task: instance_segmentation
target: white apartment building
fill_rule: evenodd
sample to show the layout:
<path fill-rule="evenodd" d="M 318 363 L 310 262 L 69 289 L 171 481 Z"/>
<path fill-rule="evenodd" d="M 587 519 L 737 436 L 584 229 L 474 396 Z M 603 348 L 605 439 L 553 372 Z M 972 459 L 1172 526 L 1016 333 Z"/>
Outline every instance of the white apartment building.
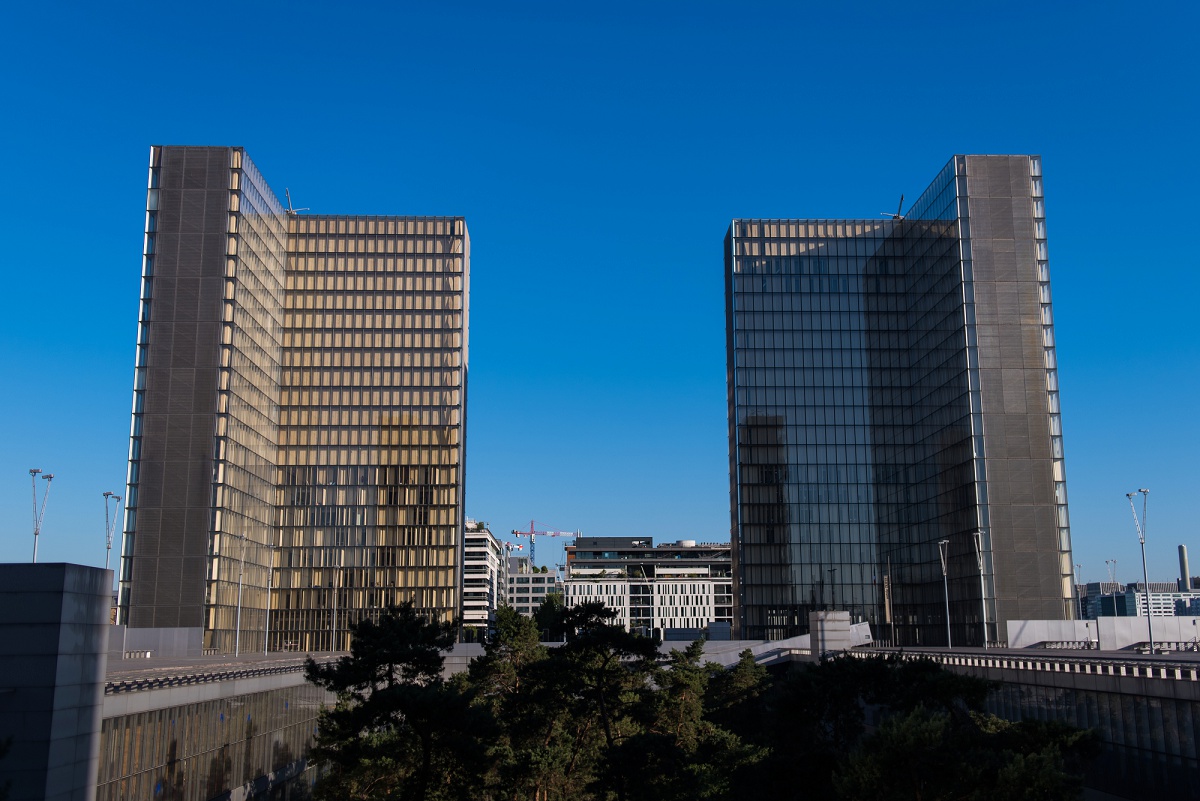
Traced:
<path fill-rule="evenodd" d="M 703 631 L 712 624 L 732 624 L 732 577 L 729 545 L 684 540 L 655 547 L 651 538 L 589 538 L 578 538 L 574 545 L 567 546 L 567 572 L 564 584 L 566 605 L 571 606 L 590 601 L 600 601 L 618 613 L 616 621 L 630 630 L 657 631 L 668 638 L 671 630 Z"/>
<path fill-rule="evenodd" d="M 521 614 L 532 616 L 550 592 L 562 592 L 562 586 L 555 572 L 543 573 L 533 567 L 528 557 L 511 557 L 507 559 L 508 570 L 507 583 L 507 603 Z"/>
<path fill-rule="evenodd" d="M 507 563 L 504 557 L 503 543 L 492 534 L 487 523 L 468 518 L 465 523 L 464 534 L 463 588 L 462 597 L 462 627 L 475 630 L 473 637 L 479 640 L 491 630 L 497 609 L 504 600 L 507 574 Z"/>

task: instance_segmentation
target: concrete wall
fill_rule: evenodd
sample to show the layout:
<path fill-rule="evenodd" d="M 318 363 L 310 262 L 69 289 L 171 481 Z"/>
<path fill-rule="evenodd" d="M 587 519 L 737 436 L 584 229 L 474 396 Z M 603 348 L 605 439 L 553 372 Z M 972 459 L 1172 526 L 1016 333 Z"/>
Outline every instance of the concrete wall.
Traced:
<path fill-rule="evenodd" d="M 448 679 L 455 674 L 467 671 L 470 661 L 481 656 L 486 652 L 482 643 L 456 643 L 450 652 L 444 653 L 443 678 Z"/>
<path fill-rule="evenodd" d="M 854 645 L 851 635 L 850 613 L 846 611 L 821 611 L 809 613 L 809 623 L 812 653 L 816 656 L 829 652 L 841 653 L 850 649 Z"/>
<path fill-rule="evenodd" d="M 89 801 L 95 798 L 113 571 L 70 564 L 4 564 L 0 566 L 0 739 L 11 739 L 11 750 L 0 762 L 0 783 L 10 782 L 10 801 Z"/>
<path fill-rule="evenodd" d="M 1107 651 L 1118 651 L 1138 646 L 1149 641 L 1146 617 L 1102 617 L 1089 621 L 1031 620 L 1008 620 L 1008 643 L 1010 648 L 1031 648 L 1046 643 L 1059 643 L 1076 642 Z M 1200 644 L 1200 617 L 1154 617 L 1153 623 L 1155 645 L 1170 643 L 1173 650 L 1181 645 Z"/>
<path fill-rule="evenodd" d="M 1102 617 L 1093 622 L 1099 627 L 1100 647 L 1105 650 L 1121 650 L 1148 642 L 1147 617 Z M 1196 617 L 1153 617 L 1153 634 L 1156 643 L 1192 643 L 1200 634 L 1200 626 Z"/>
<path fill-rule="evenodd" d="M 1096 623 L 1090 621 L 1044 620 L 1008 620 L 1007 625 L 1007 643 L 1010 648 L 1026 648 L 1048 643 L 1077 642 L 1083 643 L 1094 642 L 1098 639 Z"/>
<path fill-rule="evenodd" d="M 203 630 L 198 627 L 158 628 L 129 628 L 119 625 L 114 625 L 110 634 L 109 652 L 111 658 L 122 658 L 126 654 L 144 654 L 148 652 L 152 657 L 198 657 L 203 655 Z"/>

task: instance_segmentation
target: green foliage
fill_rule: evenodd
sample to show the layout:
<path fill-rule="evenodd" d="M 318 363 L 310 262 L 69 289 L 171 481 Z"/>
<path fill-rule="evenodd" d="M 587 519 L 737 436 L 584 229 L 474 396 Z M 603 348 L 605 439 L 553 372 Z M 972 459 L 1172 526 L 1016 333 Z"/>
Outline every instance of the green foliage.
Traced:
<path fill-rule="evenodd" d="M 654 669 L 653 682 L 655 689 L 646 703 L 642 730 L 621 742 L 609 754 L 609 769 L 628 777 L 628 798 L 632 801 L 689 801 L 693 799 L 732 799 L 742 797 L 737 788 L 737 777 L 761 760 L 763 750 L 743 743 L 740 738 L 707 718 L 705 712 L 709 687 L 719 668 L 714 665 L 702 665 L 703 643 L 697 640 L 684 651 L 672 650 L 665 666 Z"/>
<path fill-rule="evenodd" d="M 839 796 L 846 799 L 877 799 L 883 794 L 892 799 L 999 801 L 1010 799 L 1037 799 L 1041 801 L 1068 801 L 1081 797 L 1081 770 L 1096 756 L 1096 736 L 1065 726 L 1034 722 L 1012 723 L 977 713 L 966 715 L 919 706 L 888 718 L 837 771 L 833 782 Z"/>
<path fill-rule="evenodd" d="M 1022 798 L 1056 801 L 1079 797 L 1079 777 L 1096 753 L 1096 740 L 1088 733 L 1044 723 L 1008 723 L 980 712 L 990 685 L 950 673 L 926 661 L 840 658 L 773 676 L 746 650 L 729 670 L 704 661 L 702 642 L 660 657 L 657 642 L 614 626 L 615 613 L 596 602 L 565 609 L 557 596 L 544 603 L 537 622 L 502 607 L 484 654 L 450 682 L 441 680 L 441 651 L 450 645 L 449 628 L 425 622 L 409 607 L 389 611 L 379 622 L 358 627 L 351 655 L 328 667 L 309 664 L 309 679 L 338 692 L 339 705 L 323 714 L 315 757 L 329 762 L 329 775 L 316 786 L 316 798 L 514 801 L 732 801 L 745 798 L 897 798 L 990 800 Z M 538 642 L 542 623 L 551 623 L 565 642 L 549 649 Z"/>
<path fill-rule="evenodd" d="M 561 641 L 565 633 L 565 621 L 566 609 L 564 605 L 562 593 L 550 592 L 545 597 L 534 614 L 533 618 L 538 632 L 546 641 L 556 642 Z"/>
<path fill-rule="evenodd" d="M 337 693 L 339 703 L 321 713 L 314 757 L 329 762 L 330 773 L 317 784 L 315 796 L 319 799 L 396 799 L 406 801 L 459 798 L 472 782 L 479 741 L 469 733 L 476 721 L 468 696 L 460 686 L 442 681 L 442 652 L 454 644 L 451 626 L 426 621 L 408 604 L 385 611 L 378 623 L 365 621 L 354 627 L 350 654 L 332 663 L 318 664 L 310 658 L 305 668 L 309 681 Z"/>
<path fill-rule="evenodd" d="M 502 606 L 497 611 L 495 622 L 495 633 L 485 646 L 485 654 L 469 664 L 468 675 L 469 683 L 479 695 L 481 700 L 496 710 L 500 709 L 506 700 L 519 693 L 524 675 L 530 664 L 546 658 L 546 649 L 540 644 L 537 627 L 534 621 L 508 606 Z"/>

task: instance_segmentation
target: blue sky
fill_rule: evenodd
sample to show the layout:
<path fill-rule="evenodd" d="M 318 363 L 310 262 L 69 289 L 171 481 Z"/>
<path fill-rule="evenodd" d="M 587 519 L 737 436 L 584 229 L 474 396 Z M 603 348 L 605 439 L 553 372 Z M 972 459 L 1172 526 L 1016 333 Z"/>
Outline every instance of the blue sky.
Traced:
<path fill-rule="evenodd" d="M 29 467 L 55 473 L 39 559 L 104 564 L 102 491 L 124 491 L 147 151 L 149 144 L 243 144 L 274 188 L 319 213 L 463 214 L 473 247 L 467 511 L 499 532 L 526 526 L 530 519 L 590 534 L 727 540 L 729 527 L 721 242 L 731 217 L 873 217 L 918 194 L 954 153 L 1039 153 L 1043 156 L 1075 557 L 1086 580 L 1100 580 L 1112 558 L 1123 581 L 1140 577 L 1140 556 L 1124 492 L 1150 487 L 1149 556 L 1152 579 L 1176 576 L 1175 545 L 1187 543 L 1200 566 L 1196 518 L 1200 353 L 1192 319 L 1197 291 L 1197 12 L 1192 4 L 829 4 L 813 9 L 798 3 L 92 4 L 22 4 L 8 14 L 0 140 L 7 155 L 3 261 L 9 302 L 0 322 L 4 439 L 0 454 L 0 561 L 25 561 L 32 550 Z M 560 561 L 560 540 L 541 540 L 539 562 Z"/>

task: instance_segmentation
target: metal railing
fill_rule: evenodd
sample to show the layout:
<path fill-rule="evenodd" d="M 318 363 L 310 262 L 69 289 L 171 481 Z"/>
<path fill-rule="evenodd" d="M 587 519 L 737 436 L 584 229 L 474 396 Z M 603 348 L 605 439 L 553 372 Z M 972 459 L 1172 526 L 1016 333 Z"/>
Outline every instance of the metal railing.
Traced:
<path fill-rule="evenodd" d="M 1025 670 L 1060 673 L 1165 679 L 1177 681 L 1200 681 L 1200 663 L 1183 663 L 1156 661 L 1141 661 L 1108 657 L 1076 657 L 1032 655 L 980 655 L 911 650 L 856 649 L 849 652 L 853 657 L 866 658 L 883 654 L 890 654 L 903 659 L 928 659 L 946 666 Z"/>
<path fill-rule="evenodd" d="M 232 680 L 302 672 L 305 670 L 305 662 L 279 666 L 206 671 L 183 671 L 166 675 L 131 679 L 107 681 L 105 685 L 105 695 L 111 695 Z"/>

